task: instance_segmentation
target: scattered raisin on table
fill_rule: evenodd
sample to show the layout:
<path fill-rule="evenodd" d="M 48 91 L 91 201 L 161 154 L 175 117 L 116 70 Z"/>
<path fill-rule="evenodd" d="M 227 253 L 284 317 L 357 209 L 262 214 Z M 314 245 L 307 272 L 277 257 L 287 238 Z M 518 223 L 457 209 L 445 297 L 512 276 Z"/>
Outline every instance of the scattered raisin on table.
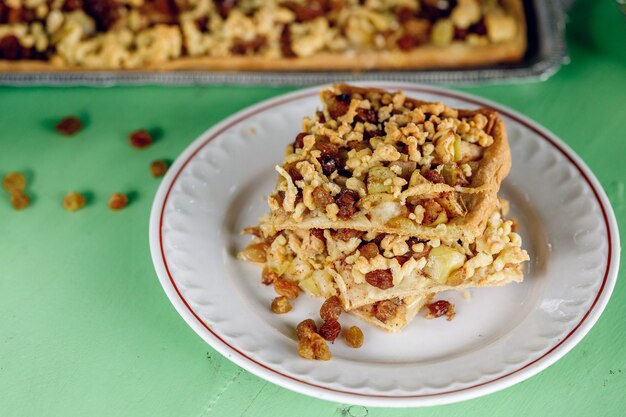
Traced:
<path fill-rule="evenodd" d="M 324 322 L 320 327 L 319 331 L 319 335 L 323 337 L 324 339 L 334 343 L 334 341 L 338 336 L 341 330 L 341 324 L 336 320 L 331 319 Z"/>
<path fill-rule="evenodd" d="M 116 210 L 114 211 L 120 210 L 126 207 L 128 203 L 128 197 L 124 194 L 116 192 L 111 196 L 109 200 L 108 205 L 111 210 Z"/>
<path fill-rule="evenodd" d="M 81 120 L 75 116 L 69 116 L 64 118 L 58 122 L 56 126 L 56 130 L 60 133 L 64 135 L 69 136 L 73 135 L 79 132 L 83 127 Z"/>
<path fill-rule="evenodd" d="M 300 292 L 299 286 L 294 282 L 285 279 L 280 277 L 278 277 L 274 282 L 274 289 L 279 295 L 284 296 L 290 299 L 294 299 L 297 298 Z"/>
<path fill-rule="evenodd" d="M 162 177 L 167 171 L 169 167 L 169 163 L 163 160 L 156 160 L 152 162 L 151 161 L 150 170 L 150 171 L 153 177 L 157 178 L 158 177 Z"/>
<path fill-rule="evenodd" d="M 326 360 L 330 360 L 332 356 L 329 348 L 326 342 L 320 335 L 315 333 L 311 333 L 310 335 L 299 342 L 298 347 L 298 351 L 301 357 L 307 359 Z"/>
<path fill-rule="evenodd" d="M 70 192 L 64 197 L 63 204 L 64 207 L 67 211 L 74 212 L 80 209 L 85 206 L 86 202 L 85 196 L 77 192 Z"/>
<path fill-rule="evenodd" d="M 276 314 L 284 314 L 290 311 L 291 311 L 292 307 L 290 303 L 288 298 L 284 296 L 275 297 L 271 304 L 271 311 Z"/>
<path fill-rule="evenodd" d="M 320 316 L 324 321 L 331 320 L 337 320 L 341 314 L 343 310 L 342 304 L 338 296 L 331 296 L 323 303 L 320 309 Z"/>
<path fill-rule="evenodd" d="M 299 323 L 296 328 L 296 336 L 299 341 L 303 340 L 305 337 L 309 337 L 313 333 L 317 333 L 317 327 L 314 320 L 310 319 L 306 319 Z"/>
<path fill-rule="evenodd" d="M 24 175 L 18 172 L 10 172 L 5 175 L 3 182 L 3 186 L 6 191 L 10 193 L 20 192 L 25 190 L 26 184 L 26 179 Z"/>
<path fill-rule="evenodd" d="M 363 344 L 364 336 L 362 330 L 356 326 L 352 326 L 346 331 L 345 336 L 346 342 L 350 347 L 355 348 L 360 348 Z"/>
<path fill-rule="evenodd" d="M 134 148 L 141 149 L 145 148 L 151 145 L 154 141 L 152 136 L 147 130 L 143 129 L 131 133 L 129 137 L 130 143 Z"/>
<path fill-rule="evenodd" d="M 12 207 L 17 210 L 21 210 L 25 208 L 29 205 L 30 201 L 29 197 L 24 192 L 20 191 L 16 191 L 12 193 L 10 199 Z"/>

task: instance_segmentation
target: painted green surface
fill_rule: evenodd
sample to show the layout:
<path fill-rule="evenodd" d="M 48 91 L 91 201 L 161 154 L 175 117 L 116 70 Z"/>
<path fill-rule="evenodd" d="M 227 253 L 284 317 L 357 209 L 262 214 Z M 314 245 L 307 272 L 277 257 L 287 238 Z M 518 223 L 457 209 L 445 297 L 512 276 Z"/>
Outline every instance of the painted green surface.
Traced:
<path fill-rule="evenodd" d="M 379 416 L 620 416 L 626 414 L 626 302 L 626 278 L 622 273 L 605 313 L 587 337 L 557 364 L 515 387 L 482 398 L 443 407 L 398 410 L 355 407 L 313 399 L 272 385 L 238 368 L 206 345 L 173 310 L 157 281 L 150 259 L 147 237 L 149 209 L 159 181 L 150 177 L 147 164 L 155 158 L 174 158 L 201 132 L 231 113 L 257 101 L 290 90 L 286 88 L 197 87 L 175 88 L 153 87 L 126 88 L 0 89 L 0 175 L 12 170 L 28 172 L 33 205 L 23 212 L 14 212 L 5 198 L 0 199 L 0 416 L 135 416 Z M 609 194 L 622 230 L 626 230 L 625 169 L 626 75 L 626 22 L 613 1 L 581 1 L 571 13 L 568 38 L 572 62 L 547 82 L 470 88 L 464 90 L 502 102 L 538 121 L 566 140 L 592 168 Z M 74 138 L 59 137 L 51 128 L 56 120 L 71 113 L 86 116 L 89 126 Z M 128 148 L 126 133 L 142 127 L 162 129 L 162 138 L 144 152 Z M 61 197 L 69 190 L 87 191 L 91 197 L 87 208 L 71 215 L 61 208 Z M 105 203 L 113 191 L 131 192 L 134 197 L 126 211 L 111 213 Z"/>

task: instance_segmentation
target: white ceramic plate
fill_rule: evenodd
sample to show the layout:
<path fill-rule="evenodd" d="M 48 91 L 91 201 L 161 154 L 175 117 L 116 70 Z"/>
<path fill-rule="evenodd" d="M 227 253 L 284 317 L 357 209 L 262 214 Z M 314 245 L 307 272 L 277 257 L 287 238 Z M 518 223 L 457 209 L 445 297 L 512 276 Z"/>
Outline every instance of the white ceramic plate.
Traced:
<path fill-rule="evenodd" d="M 365 344 L 360 350 L 351 349 L 340 339 L 332 346 L 333 360 L 326 362 L 304 360 L 298 357 L 293 329 L 301 319 L 318 316 L 320 301 L 303 295 L 295 303 L 294 310 L 286 315 L 273 315 L 269 309 L 274 289 L 261 285 L 259 267 L 236 260 L 235 255 L 250 239 L 238 233 L 246 226 L 251 225 L 268 209 L 263 197 L 269 194 L 277 177 L 273 167 L 282 160 L 283 150 L 299 131 L 302 117 L 313 113 L 319 105 L 319 87 L 299 91 L 260 103 L 233 115 L 204 133 L 184 151 L 167 173 L 155 197 L 150 220 L 150 242 L 153 261 L 162 286 L 178 312 L 195 331 L 216 350 L 246 370 L 286 388 L 319 398 L 353 404 L 380 406 L 418 406 L 448 403 L 480 396 L 508 387 L 546 368 L 575 346 L 596 322 L 607 303 L 615 283 L 619 261 L 619 241 L 616 222 L 607 197 L 593 174 L 573 151 L 547 130 L 504 106 L 466 94 L 410 84 L 370 83 L 426 100 L 441 101 L 458 108 L 492 107 L 499 110 L 507 123 L 513 158 L 513 168 L 500 193 L 511 201 L 512 213 L 520 222 L 524 244 L 531 257 L 524 283 L 472 291 L 470 301 L 455 293 L 444 295 L 456 302 L 457 315 L 453 321 L 416 319 L 401 334 L 387 334 L 364 324 Z M 344 327 L 358 321 L 345 314 L 341 320 Z"/>

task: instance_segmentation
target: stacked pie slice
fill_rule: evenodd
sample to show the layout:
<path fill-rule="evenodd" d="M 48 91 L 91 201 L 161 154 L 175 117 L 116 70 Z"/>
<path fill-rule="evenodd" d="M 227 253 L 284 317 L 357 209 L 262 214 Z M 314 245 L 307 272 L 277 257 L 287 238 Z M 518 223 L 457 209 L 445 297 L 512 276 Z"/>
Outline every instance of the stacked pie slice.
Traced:
<path fill-rule="evenodd" d="M 279 175 L 275 190 L 268 198 L 270 212 L 260 220 L 259 227 L 250 229 L 255 235 L 253 243 L 240 254 L 241 258 L 263 263 L 265 273 L 296 282 L 308 293 L 322 297 L 339 296 L 346 311 L 386 331 L 399 331 L 442 290 L 497 286 L 523 280 L 522 265 L 528 258 L 513 221 L 505 219 L 507 204 L 497 196 L 501 182 L 509 172 L 511 161 L 504 123 L 492 109 L 456 110 L 439 103 L 431 103 L 408 98 L 403 93 L 343 85 L 325 89 L 321 94 L 323 109 L 303 120 L 302 131 L 288 148 L 282 165 L 275 167 Z M 439 303 L 436 313 L 450 315 L 452 306 Z"/>

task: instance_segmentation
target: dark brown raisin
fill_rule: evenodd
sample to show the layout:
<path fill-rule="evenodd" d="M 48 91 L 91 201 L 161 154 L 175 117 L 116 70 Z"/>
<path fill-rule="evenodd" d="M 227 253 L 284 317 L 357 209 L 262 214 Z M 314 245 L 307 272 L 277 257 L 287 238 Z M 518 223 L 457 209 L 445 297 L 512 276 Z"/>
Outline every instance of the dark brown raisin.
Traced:
<path fill-rule="evenodd" d="M 348 189 L 344 189 L 335 197 L 335 201 L 339 208 L 337 215 L 341 220 L 347 220 L 351 218 L 357 210 L 356 204 L 359 200 L 359 196 L 357 192 Z"/>
<path fill-rule="evenodd" d="M 455 314 L 454 309 L 454 304 L 451 303 L 445 300 L 440 300 L 427 305 L 428 310 L 427 317 L 428 319 L 437 318 L 446 315 L 448 321 L 452 320 Z"/>
<path fill-rule="evenodd" d="M 456 0 L 423 0 L 421 3 L 421 7 L 419 15 L 423 17 L 432 22 L 440 19 L 449 16 L 452 10 L 456 5 Z"/>
<path fill-rule="evenodd" d="M 297 22 L 306 22 L 315 19 L 324 15 L 325 11 L 325 0 L 311 0 L 313 1 L 308 1 L 304 4 L 293 1 L 287 1 L 280 4 L 284 7 L 289 9 L 294 12 Z"/>
<path fill-rule="evenodd" d="M 393 287 L 393 277 L 390 269 L 380 269 L 368 272 L 365 276 L 365 280 L 371 285 L 380 289 L 385 290 Z"/>
<path fill-rule="evenodd" d="M 400 256 L 396 256 L 395 258 L 401 266 L 408 261 L 412 257 L 409 255 L 402 255 Z"/>
<path fill-rule="evenodd" d="M 441 183 L 445 183 L 445 180 L 442 174 L 435 170 L 427 170 L 421 174 L 429 181 L 435 184 Z"/>
<path fill-rule="evenodd" d="M 323 303 L 320 309 L 320 316 L 324 321 L 333 320 L 337 320 L 343 311 L 343 307 L 340 299 L 336 296 L 331 296 Z"/>
<path fill-rule="evenodd" d="M 288 173 L 294 182 L 298 181 L 303 179 L 303 177 L 296 167 L 296 163 L 292 163 L 290 164 L 285 166 L 285 169 Z"/>
<path fill-rule="evenodd" d="M 348 111 L 350 104 L 350 96 L 346 94 L 341 94 L 332 98 L 331 98 L 327 104 L 329 113 L 332 118 L 336 119 L 343 115 Z"/>
<path fill-rule="evenodd" d="M 324 155 L 318 159 L 322 169 L 322 172 L 327 176 L 329 176 L 334 172 L 338 170 L 338 166 L 336 158 L 329 155 Z"/>
<path fill-rule="evenodd" d="M 23 48 L 19 42 L 19 39 L 14 35 L 6 35 L 0 39 L 0 59 L 5 60 L 16 60 L 21 59 Z"/>
<path fill-rule="evenodd" d="M 292 48 L 292 43 L 290 30 L 289 25 L 285 25 L 281 31 L 280 40 L 280 44 L 281 52 L 283 56 L 288 58 L 292 58 L 296 57 L 296 55 Z"/>
<path fill-rule="evenodd" d="M 63 6 L 63 11 L 69 12 L 77 10 L 81 10 L 83 7 L 83 0 L 65 0 L 65 2 Z"/>
<path fill-rule="evenodd" d="M 329 141 L 328 137 L 324 136 L 318 136 L 315 141 L 314 149 L 319 150 L 322 156 L 330 156 L 334 157 L 338 155 L 339 151 L 339 147 Z"/>
<path fill-rule="evenodd" d="M 319 335 L 323 337 L 324 339 L 333 343 L 338 336 L 341 330 L 341 324 L 336 320 L 327 320 L 320 326 L 319 331 Z"/>
<path fill-rule="evenodd" d="M 355 120 L 368 123 L 375 124 L 377 123 L 377 113 L 375 110 L 371 109 L 358 109 L 357 112 L 357 116 L 356 114 Z"/>
<path fill-rule="evenodd" d="M 142 149 L 150 146 L 153 142 L 153 138 L 151 134 L 147 131 L 142 129 L 134 132 L 130 134 L 129 139 L 131 146 L 138 149 Z"/>
<path fill-rule="evenodd" d="M 315 321 L 311 319 L 306 319 L 298 324 L 296 328 L 296 335 L 298 340 L 301 341 L 308 337 L 312 334 L 317 332 L 317 327 Z"/>
<path fill-rule="evenodd" d="M 405 6 L 395 8 L 394 13 L 400 23 L 404 23 L 414 18 L 416 10 L 413 9 Z"/>
<path fill-rule="evenodd" d="M 384 322 L 395 316 L 398 308 L 398 305 L 394 302 L 390 300 L 384 300 L 374 304 L 373 312 L 376 318 L 381 321 Z"/>
<path fill-rule="evenodd" d="M 83 127 L 82 122 L 76 116 L 70 116 L 65 118 L 58 122 L 56 126 L 56 130 L 60 133 L 68 136 L 73 135 L 80 131 Z"/>
<path fill-rule="evenodd" d="M 360 255 L 366 258 L 367 259 L 371 259 L 379 255 L 379 249 L 377 245 L 373 242 L 369 242 L 360 248 L 359 247 Z"/>
<path fill-rule="evenodd" d="M 331 193 L 322 186 L 318 186 L 313 189 L 312 193 L 312 197 L 316 207 L 323 210 L 328 204 L 332 204 L 334 201 Z"/>
<path fill-rule="evenodd" d="M 320 123 L 325 123 L 326 121 L 325 117 L 323 112 L 318 110 L 316 113 L 317 119 Z"/>
<path fill-rule="evenodd" d="M 346 342 L 350 347 L 355 348 L 360 348 L 363 344 L 364 337 L 363 333 L 360 328 L 356 326 L 352 326 L 346 331 L 345 336 Z"/>
<path fill-rule="evenodd" d="M 349 94 L 348 94 L 342 93 L 344 94 L 340 94 L 335 97 L 337 101 L 347 104 L 350 104 L 351 100 L 351 98 Z"/>
<path fill-rule="evenodd" d="M 120 4 L 118 4 L 117 0 L 84 0 L 84 11 L 93 18 L 99 31 L 106 31 L 112 27 L 120 17 Z"/>
<path fill-rule="evenodd" d="M 324 235 L 324 231 L 323 229 L 315 228 L 314 229 L 310 229 L 311 234 L 324 242 L 326 241 L 326 239 Z"/>
<path fill-rule="evenodd" d="M 300 132 L 296 137 L 294 142 L 294 146 L 296 149 L 301 148 L 304 146 L 304 138 L 309 134 L 305 132 Z"/>
<path fill-rule="evenodd" d="M 218 10 L 218 12 L 222 18 L 226 19 L 229 14 L 233 8 L 237 5 L 238 0 L 214 0 L 216 6 Z"/>
<path fill-rule="evenodd" d="M 230 50 L 232 54 L 237 55 L 243 55 L 252 54 L 258 52 L 266 43 L 266 37 L 257 35 L 253 39 L 249 40 L 244 40 L 240 38 L 236 37 L 233 39 L 233 43 Z"/>

